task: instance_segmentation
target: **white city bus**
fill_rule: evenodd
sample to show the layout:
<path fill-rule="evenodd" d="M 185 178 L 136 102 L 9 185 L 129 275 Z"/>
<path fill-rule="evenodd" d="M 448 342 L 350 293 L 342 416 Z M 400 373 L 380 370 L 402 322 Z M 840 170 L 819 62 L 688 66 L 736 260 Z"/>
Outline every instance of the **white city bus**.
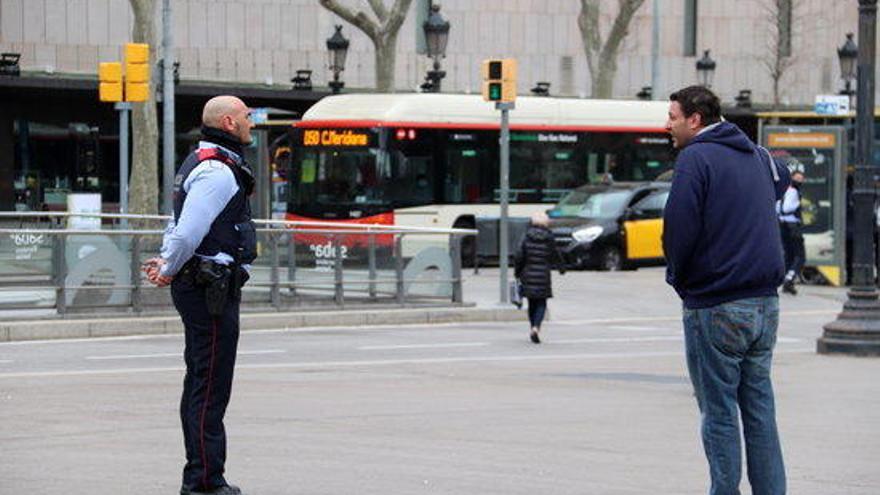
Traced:
<path fill-rule="evenodd" d="M 499 216 L 499 111 L 476 95 L 417 94 L 352 94 L 327 97 L 314 104 L 292 128 L 288 220 L 325 220 L 417 226 L 474 228 L 476 215 Z M 671 143 L 664 128 L 668 104 L 664 102 L 595 100 L 521 96 L 510 114 L 510 215 L 523 216 L 547 209 L 573 188 L 612 177 L 616 181 L 649 181 L 671 168 L 673 160 Z"/>

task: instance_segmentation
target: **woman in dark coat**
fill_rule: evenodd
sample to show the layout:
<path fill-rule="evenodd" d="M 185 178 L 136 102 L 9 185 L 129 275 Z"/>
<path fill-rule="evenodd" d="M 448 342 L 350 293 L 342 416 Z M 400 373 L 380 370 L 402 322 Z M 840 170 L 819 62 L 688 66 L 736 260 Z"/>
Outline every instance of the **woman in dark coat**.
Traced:
<path fill-rule="evenodd" d="M 554 263 L 558 263 L 560 274 L 564 273 L 563 261 L 561 255 L 556 246 L 552 232 L 548 229 L 549 219 L 544 213 L 537 213 L 532 216 L 531 223 L 515 255 L 515 275 L 521 285 L 522 297 L 528 298 L 528 313 L 531 326 L 530 333 L 530 338 L 533 343 L 540 343 L 539 335 L 543 319 L 546 311 L 547 299 L 552 297 L 552 288 L 551 273 Z"/>

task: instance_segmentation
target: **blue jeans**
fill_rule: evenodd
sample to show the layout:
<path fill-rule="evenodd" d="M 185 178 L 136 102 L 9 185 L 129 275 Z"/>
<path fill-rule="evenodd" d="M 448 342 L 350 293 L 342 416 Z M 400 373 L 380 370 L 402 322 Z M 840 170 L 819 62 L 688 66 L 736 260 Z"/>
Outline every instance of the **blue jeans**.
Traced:
<path fill-rule="evenodd" d="M 778 323 L 778 297 L 760 297 L 734 301 L 703 309 L 684 309 L 684 326 L 687 363 L 701 415 L 701 432 L 704 449 L 709 464 L 711 480 L 710 495 L 738 495 L 742 467 L 739 418 L 742 417 L 746 451 L 748 477 L 754 495 L 783 495 L 786 490 L 784 466 L 775 417 L 775 409 L 770 370 Z"/>
<path fill-rule="evenodd" d="M 534 327 L 540 328 L 546 312 L 547 300 L 544 298 L 528 298 L 528 313 L 531 326 Z"/>

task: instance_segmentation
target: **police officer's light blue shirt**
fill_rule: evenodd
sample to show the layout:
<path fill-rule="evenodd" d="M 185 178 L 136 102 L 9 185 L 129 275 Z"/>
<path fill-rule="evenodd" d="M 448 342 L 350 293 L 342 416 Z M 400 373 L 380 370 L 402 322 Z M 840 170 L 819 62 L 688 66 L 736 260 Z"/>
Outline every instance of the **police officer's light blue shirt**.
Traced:
<path fill-rule="evenodd" d="M 777 202 L 777 212 L 779 216 L 779 221 L 787 223 L 798 223 L 799 221 L 795 213 L 800 204 L 800 195 L 797 189 L 793 187 L 789 187 L 784 194 L 783 199 Z"/>
<path fill-rule="evenodd" d="M 234 174 L 225 163 L 215 160 L 206 160 L 195 167 L 181 186 L 188 198 L 184 202 L 178 221 L 170 220 L 166 228 L 160 253 L 166 263 L 161 270 L 163 276 L 174 276 L 191 257 L 209 231 L 212 223 L 239 190 Z M 226 265 L 231 264 L 234 260 L 230 254 L 221 252 L 213 256 L 198 256 Z M 210 142 L 200 141 L 199 148 L 220 148 L 236 158 L 241 158 L 236 153 Z"/>

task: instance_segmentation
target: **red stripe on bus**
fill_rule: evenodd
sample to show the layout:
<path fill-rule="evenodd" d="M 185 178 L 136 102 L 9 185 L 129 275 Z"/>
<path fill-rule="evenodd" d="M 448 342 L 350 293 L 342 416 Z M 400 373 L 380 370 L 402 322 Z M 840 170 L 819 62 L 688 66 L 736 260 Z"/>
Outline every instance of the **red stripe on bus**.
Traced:
<path fill-rule="evenodd" d="M 409 122 L 397 122 L 370 120 L 316 120 L 312 121 L 300 121 L 292 125 L 299 128 L 347 128 L 398 127 L 476 130 L 492 130 L 501 128 L 499 124 L 451 123 Z M 607 132 L 666 133 L 666 129 L 661 127 L 593 126 L 573 126 L 567 125 L 561 126 L 526 124 L 511 124 L 511 130 L 522 131 L 549 131 L 576 132 L 580 131 Z"/>
<path fill-rule="evenodd" d="M 367 225 L 371 224 L 386 225 L 395 225 L 395 216 L 393 210 L 386 212 L 366 217 L 343 219 L 332 219 L 308 217 L 288 212 L 285 220 L 292 221 L 311 221 L 315 222 L 328 221 L 351 224 Z M 319 244 L 324 244 L 332 240 L 334 234 L 322 234 L 317 232 L 297 233 L 294 226 L 293 231 L 293 238 L 295 243 L 308 245 Z M 341 245 L 349 247 L 369 247 L 369 236 L 354 231 L 350 234 L 336 234 L 341 237 Z M 377 246 L 393 246 L 394 234 L 377 234 L 375 237 Z M 326 227 L 303 225 L 301 229 L 312 230 L 333 230 L 333 227 Z"/>

